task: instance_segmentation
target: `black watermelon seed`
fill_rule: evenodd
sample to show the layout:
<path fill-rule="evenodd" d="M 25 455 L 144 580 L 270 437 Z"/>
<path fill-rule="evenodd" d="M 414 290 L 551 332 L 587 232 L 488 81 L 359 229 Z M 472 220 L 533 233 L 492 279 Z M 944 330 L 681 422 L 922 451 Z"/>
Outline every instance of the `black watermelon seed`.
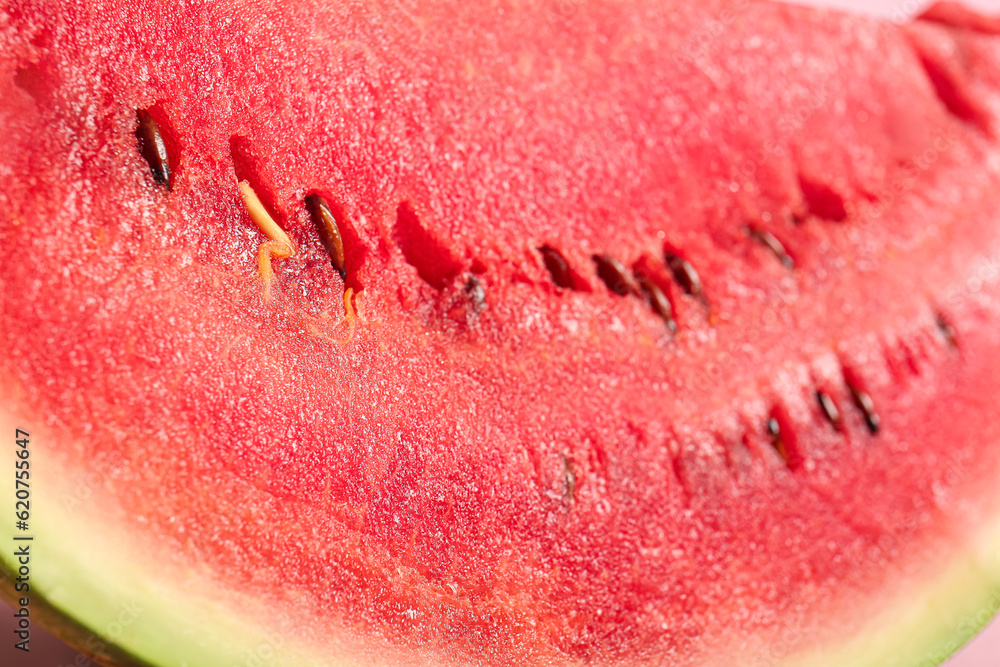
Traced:
<path fill-rule="evenodd" d="M 864 415 L 866 424 L 869 430 L 873 434 L 877 434 L 881 424 L 872 399 L 869 394 L 855 387 L 849 387 L 856 406 L 861 410 Z"/>
<path fill-rule="evenodd" d="M 633 290 L 626 268 L 617 260 L 607 255 L 595 255 L 593 259 L 597 267 L 597 271 L 598 275 L 610 291 L 622 296 L 629 295 Z"/>
<path fill-rule="evenodd" d="M 464 291 L 470 302 L 474 312 L 479 313 L 485 305 L 485 291 L 479 278 L 475 275 L 471 275 L 466 283 L 464 287 Z"/>
<path fill-rule="evenodd" d="M 561 455 L 563 467 L 564 485 L 564 504 L 569 508 L 575 504 L 576 492 L 578 485 L 577 475 L 575 469 L 575 462 L 572 458 L 565 455 Z"/>
<path fill-rule="evenodd" d="M 694 296 L 702 296 L 702 285 L 699 275 L 692 265 L 688 261 L 673 253 L 667 252 L 665 255 L 666 264 L 671 271 L 675 280 L 687 294 Z"/>
<path fill-rule="evenodd" d="M 842 429 L 842 424 L 839 411 L 834 401 L 830 395 L 822 391 L 817 391 L 816 396 L 821 409 L 825 417 L 834 427 L 838 431 Z"/>
<path fill-rule="evenodd" d="M 647 297 L 653 311 L 662 318 L 671 332 L 676 334 L 678 329 L 676 321 L 673 316 L 672 305 L 667 297 L 657 284 L 645 275 L 637 274 L 636 279 L 640 288 Z"/>
<path fill-rule="evenodd" d="M 452 302 L 445 314 L 456 323 L 472 328 L 486 306 L 486 296 L 483 284 L 476 275 L 469 275 L 461 291 Z"/>
<path fill-rule="evenodd" d="M 557 250 L 548 246 L 543 246 L 538 249 L 542 256 L 546 267 L 551 275 L 554 284 L 562 288 L 571 289 L 575 289 L 572 273 L 566 260 Z"/>
<path fill-rule="evenodd" d="M 167 186 L 168 191 L 172 185 L 172 176 L 165 142 L 157 124 L 146 110 L 139 108 L 136 112 L 138 124 L 135 134 L 139 141 L 141 154 L 148 164 L 154 179 L 158 184 Z"/>
<path fill-rule="evenodd" d="M 770 436 L 772 445 L 784 461 L 788 463 L 788 455 L 781 436 L 780 424 L 777 418 L 771 416 L 768 420 L 766 425 L 767 431 Z"/>
<path fill-rule="evenodd" d="M 935 324 L 948 345 L 953 348 L 957 348 L 957 335 L 955 330 L 946 318 L 940 313 L 935 314 Z"/>
<path fill-rule="evenodd" d="M 335 217 L 329 205 L 321 195 L 311 194 L 305 198 L 305 202 L 320 236 L 322 242 L 330 258 L 332 266 L 340 275 L 342 279 L 346 280 L 346 269 L 345 256 L 342 237 Z"/>
<path fill-rule="evenodd" d="M 748 228 L 750 236 L 757 240 L 768 248 L 779 260 L 784 266 L 790 269 L 795 267 L 794 261 L 787 252 L 783 244 L 771 233 L 765 230 L 752 226 Z"/>

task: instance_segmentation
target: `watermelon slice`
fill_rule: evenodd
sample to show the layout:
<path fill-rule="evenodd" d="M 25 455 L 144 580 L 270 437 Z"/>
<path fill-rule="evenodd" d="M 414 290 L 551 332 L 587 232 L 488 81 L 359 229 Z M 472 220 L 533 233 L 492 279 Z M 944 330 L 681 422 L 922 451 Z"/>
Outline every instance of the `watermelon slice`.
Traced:
<path fill-rule="evenodd" d="M 762 2 L 546 1 L 515 3 L 170 3 L 26 0 L 0 8 L 0 253 L 0 406 L 6 470 L 0 477 L 3 594 L 102 663 L 192 665 L 316 664 L 929 665 L 943 661 L 1000 607 L 1000 417 L 993 403 L 1000 390 L 1000 37 L 996 22 L 946 5 L 908 26 Z"/>

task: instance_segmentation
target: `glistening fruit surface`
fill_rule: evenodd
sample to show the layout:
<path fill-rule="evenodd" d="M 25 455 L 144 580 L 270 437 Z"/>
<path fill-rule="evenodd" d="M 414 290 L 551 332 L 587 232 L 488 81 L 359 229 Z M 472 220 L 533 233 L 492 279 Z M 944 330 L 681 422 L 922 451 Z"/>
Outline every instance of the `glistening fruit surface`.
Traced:
<path fill-rule="evenodd" d="M 6 419 L 37 433 L 38 496 L 49 500 L 47 543 L 59 553 L 37 585 L 57 609 L 101 633 L 116 603 L 73 592 L 83 582 L 125 580 L 151 611 L 115 640 L 143 660 L 209 662 L 200 651 L 245 657 L 239 618 L 273 630 L 306 661 L 667 662 L 691 664 L 774 661 L 856 635 L 883 611 L 959 567 L 972 605 L 985 603 L 997 572 L 975 567 L 991 555 L 997 464 L 997 383 L 997 39 L 986 31 L 926 22 L 900 29 L 858 18 L 769 5 L 597 3 L 422 7 L 342 5 L 163 7 L 128 4 L 17 4 L 3 12 L 2 116 L 3 388 Z M 266 239 L 248 213 L 237 182 L 246 180 L 295 249 L 263 284 L 258 249 Z M 344 246 L 344 277 L 335 270 L 305 199 L 316 193 L 329 204 Z M 137 108 L 158 123 L 170 169 L 157 180 L 136 140 Z M 921 622 L 936 631 L 949 624 L 931 611 Z"/>

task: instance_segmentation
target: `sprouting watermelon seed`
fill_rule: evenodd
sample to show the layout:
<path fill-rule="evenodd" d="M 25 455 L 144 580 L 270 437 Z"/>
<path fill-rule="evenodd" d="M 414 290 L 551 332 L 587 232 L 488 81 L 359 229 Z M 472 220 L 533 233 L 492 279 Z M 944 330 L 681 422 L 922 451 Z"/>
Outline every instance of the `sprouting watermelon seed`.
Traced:
<path fill-rule="evenodd" d="M 139 141 L 141 154 L 148 164 L 154 180 L 159 184 L 171 189 L 172 183 L 172 176 L 165 142 L 157 124 L 146 109 L 137 109 L 136 113 L 138 124 L 135 134 Z"/>
<path fill-rule="evenodd" d="M 702 296 L 703 293 L 701 280 L 695 268 L 686 260 L 676 254 L 666 251 L 665 256 L 666 264 L 671 271 L 676 281 L 687 294 L 694 296 Z"/>
<path fill-rule="evenodd" d="M 790 269 L 794 268 L 794 261 L 787 252 L 784 246 L 772 233 L 751 225 L 748 229 L 748 234 L 768 248 L 779 260 L 784 266 Z"/>
<path fill-rule="evenodd" d="M 593 259 L 596 265 L 598 275 L 612 293 L 624 296 L 634 291 L 626 269 L 619 261 L 607 255 L 594 255 Z"/>
<path fill-rule="evenodd" d="M 842 429 L 842 424 L 839 411 L 832 397 L 828 394 L 822 391 L 816 391 L 817 400 L 823 413 L 826 418 L 834 427 L 838 431 Z"/>
<path fill-rule="evenodd" d="M 238 183 L 245 204 L 252 220 L 260 230 L 269 240 L 260 245 L 258 251 L 258 273 L 265 282 L 265 297 L 269 294 L 270 283 L 273 276 L 271 258 L 286 258 L 294 255 L 294 247 L 290 239 L 285 232 L 274 220 L 268 212 L 248 182 L 244 180 Z"/>
<path fill-rule="evenodd" d="M 554 283 L 561 288 L 571 289 L 575 289 L 573 278 L 569 265 L 565 258 L 558 251 L 548 245 L 538 248 L 543 258 L 544 263 L 550 274 Z"/>
<path fill-rule="evenodd" d="M 676 321 L 673 316 L 673 310 L 670 301 L 659 286 L 645 274 L 638 271 L 635 275 L 636 280 L 641 290 L 647 297 L 653 311 L 664 320 L 668 328 L 672 333 L 676 334 L 678 329 Z"/>
<path fill-rule="evenodd" d="M 872 434 L 877 434 L 880 428 L 880 418 L 876 412 L 873 400 L 868 393 L 856 387 L 848 385 L 855 404 L 863 413 L 867 427 Z"/>
<path fill-rule="evenodd" d="M 332 266 L 340 275 L 342 279 L 346 280 L 346 266 L 343 242 L 337 221 L 327 201 L 321 195 L 313 193 L 307 196 L 305 202 L 320 236 L 322 242 L 330 258 Z"/>

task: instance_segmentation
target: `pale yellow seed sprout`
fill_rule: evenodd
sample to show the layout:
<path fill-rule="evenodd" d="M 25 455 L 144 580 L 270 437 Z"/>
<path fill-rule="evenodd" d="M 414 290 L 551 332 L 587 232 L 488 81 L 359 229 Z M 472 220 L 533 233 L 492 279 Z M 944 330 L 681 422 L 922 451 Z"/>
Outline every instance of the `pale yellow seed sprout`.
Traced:
<path fill-rule="evenodd" d="M 243 199 L 251 218 L 260 230 L 269 240 L 260 245 L 258 251 L 258 273 L 265 282 L 265 294 L 269 294 L 270 281 L 273 277 L 273 271 L 271 265 L 271 258 L 286 258 L 294 255 L 294 247 L 291 240 L 285 232 L 274 220 L 268 212 L 248 182 L 244 180 L 238 183 Z"/>

